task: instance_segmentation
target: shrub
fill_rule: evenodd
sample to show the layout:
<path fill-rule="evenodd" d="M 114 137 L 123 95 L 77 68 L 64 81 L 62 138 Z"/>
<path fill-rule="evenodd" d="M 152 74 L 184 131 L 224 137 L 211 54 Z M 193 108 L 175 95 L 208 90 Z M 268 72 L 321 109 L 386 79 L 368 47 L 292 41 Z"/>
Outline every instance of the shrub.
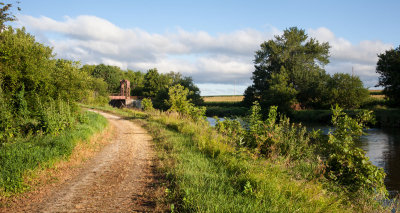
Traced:
<path fill-rule="evenodd" d="M 142 99 L 142 100 L 141 104 L 144 111 L 152 111 L 154 110 L 153 105 L 151 99 L 147 98 L 146 98 Z"/>
<path fill-rule="evenodd" d="M 354 142 L 355 139 L 363 134 L 363 129 L 366 128 L 366 123 L 370 122 L 373 118 L 373 111 L 362 110 L 354 119 L 345 114 L 340 107 L 336 106 L 335 108 L 332 108 L 333 114 L 332 119 L 333 129 L 328 135 L 328 140 L 321 140 L 321 146 L 323 153 L 326 158 L 325 162 L 326 168 L 325 176 L 329 179 L 339 182 L 342 185 L 347 187 L 351 191 L 365 190 L 370 193 L 378 192 L 380 194 L 385 195 L 387 194 L 384 182 L 385 172 L 381 169 L 371 163 L 363 150 L 357 147 Z"/>
<path fill-rule="evenodd" d="M 216 129 L 221 133 L 229 137 L 232 142 L 237 146 L 250 148 L 255 154 L 269 158 L 281 158 L 288 159 L 293 166 L 293 170 L 302 170 L 301 175 L 308 176 L 312 176 L 325 174 L 327 179 L 340 186 L 344 186 L 347 191 L 352 192 L 366 192 L 372 195 L 376 192 L 378 196 L 386 195 L 386 189 L 384 183 L 385 174 L 383 170 L 373 165 L 365 155 L 365 152 L 361 149 L 356 147 L 354 141 L 363 134 L 363 130 L 369 122 L 373 121 L 372 111 L 368 111 L 364 110 L 360 111 L 356 118 L 352 118 L 342 111 L 341 107 L 332 108 L 332 120 L 333 128 L 327 137 L 318 132 L 314 132 L 308 133 L 305 128 L 300 125 L 291 124 L 288 118 L 282 116 L 278 119 L 277 107 L 270 107 L 267 120 L 262 120 L 261 109 L 256 101 L 251 108 L 251 113 L 246 119 L 247 123 L 244 127 L 237 121 L 227 119 L 223 121 L 217 120 Z"/>
<path fill-rule="evenodd" d="M 193 103 L 190 102 L 190 100 L 187 100 L 187 95 L 189 91 L 189 90 L 178 84 L 169 89 L 169 98 L 167 102 L 170 106 L 169 111 L 177 112 L 182 116 L 188 116 L 192 119 L 194 120 L 198 120 L 204 117 L 204 116 L 206 109 L 205 107 L 195 107 Z"/>

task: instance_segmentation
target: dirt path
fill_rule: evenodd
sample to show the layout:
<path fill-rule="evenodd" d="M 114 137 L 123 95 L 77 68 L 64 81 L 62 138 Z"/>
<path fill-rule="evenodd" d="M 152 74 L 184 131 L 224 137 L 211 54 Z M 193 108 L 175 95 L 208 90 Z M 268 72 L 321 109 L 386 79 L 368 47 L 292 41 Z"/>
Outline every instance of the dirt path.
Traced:
<path fill-rule="evenodd" d="M 151 138 L 143 128 L 134 123 L 110 114 L 99 112 L 109 120 L 110 124 L 114 126 L 115 132 L 112 137 L 112 141 L 106 146 L 94 157 L 85 163 L 71 179 L 51 190 L 51 193 L 38 203 L 32 203 L 19 211 L 40 212 L 146 212 L 155 210 L 153 201 L 146 196 L 145 193 L 154 180 L 152 173 L 153 160 L 154 156 L 150 142 Z"/>

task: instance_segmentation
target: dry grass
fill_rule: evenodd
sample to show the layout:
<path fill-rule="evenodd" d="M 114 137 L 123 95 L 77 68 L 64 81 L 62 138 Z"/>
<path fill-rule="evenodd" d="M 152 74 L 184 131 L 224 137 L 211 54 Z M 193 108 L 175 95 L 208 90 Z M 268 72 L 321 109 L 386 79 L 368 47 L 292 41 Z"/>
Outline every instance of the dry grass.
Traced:
<path fill-rule="evenodd" d="M 239 102 L 243 100 L 244 96 L 204 96 L 203 98 L 205 102 Z"/>

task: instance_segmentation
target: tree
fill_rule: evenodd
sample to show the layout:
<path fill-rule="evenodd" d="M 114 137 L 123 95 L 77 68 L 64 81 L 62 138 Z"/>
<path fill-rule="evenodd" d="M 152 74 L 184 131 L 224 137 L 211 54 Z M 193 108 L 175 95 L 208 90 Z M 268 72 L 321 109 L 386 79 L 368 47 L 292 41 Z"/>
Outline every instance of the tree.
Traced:
<path fill-rule="evenodd" d="M 358 108 L 369 96 L 369 93 L 367 89 L 363 87 L 363 83 L 358 76 L 352 76 L 348 74 L 340 73 L 335 73 L 332 77 L 328 82 L 328 87 L 330 92 L 328 97 L 331 101 L 331 105 L 337 105 L 341 107 L 341 108 L 350 109 Z"/>
<path fill-rule="evenodd" d="M 148 97 L 155 97 L 157 94 L 164 86 L 161 81 L 160 74 L 159 74 L 157 69 L 155 68 L 153 69 L 148 70 L 144 77 L 144 87 L 143 94 Z"/>
<path fill-rule="evenodd" d="M 119 68 L 120 67 L 101 64 L 96 66 L 92 72 L 92 76 L 96 78 L 101 78 L 107 83 L 108 87 L 108 92 L 111 93 L 119 93 L 120 89 L 120 80 L 123 79 L 123 71 Z M 91 68 L 89 67 L 84 68 L 90 70 Z"/>
<path fill-rule="evenodd" d="M 169 106 L 170 106 L 169 111 L 178 112 L 181 116 L 188 117 L 195 121 L 197 121 L 203 118 L 204 118 L 205 113 L 206 109 L 205 107 L 195 107 L 193 103 L 190 102 L 187 98 L 189 91 L 188 89 L 179 84 L 177 84 L 169 88 L 168 93 L 169 99 L 165 101 Z"/>
<path fill-rule="evenodd" d="M 325 80 L 328 76 L 324 71 L 323 66 L 329 63 L 328 57 L 330 48 L 328 43 L 320 43 L 313 38 L 309 38 L 305 31 L 294 27 L 284 30 L 283 36 L 275 36 L 275 39 L 261 43 L 261 49 L 256 52 L 254 63 L 255 63 L 255 70 L 252 77 L 253 83 L 246 92 L 245 100 L 259 100 L 260 103 L 267 103 L 268 94 L 266 92 L 270 89 L 272 81 L 272 74 L 279 74 L 283 68 L 287 73 L 287 85 L 291 85 L 297 91 L 296 100 L 304 107 L 313 107 L 322 104 L 321 97 L 325 86 L 324 84 Z"/>
<path fill-rule="evenodd" d="M 183 114 L 189 114 L 189 111 L 191 104 L 187 99 L 187 96 L 189 92 L 188 89 L 184 88 L 182 85 L 178 84 L 169 89 L 168 94 L 169 96 L 168 103 L 170 106 L 169 110 L 177 112 Z"/>
<path fill-rule="evenodd" d="M 131 85 L 131 95 L 134 96 L 141 96 L 143 95 L 144 81 L 144 76 L 145 74 L 139 71 L 133 71 L 128 69 L 125 73 L 124 71 L 124 79 L 128 79 L 130 81 Z"/>
<path fill-rule="evenodd" d="M 170 106 L 166 102 L 169 98 L 169 88 L 174 87 L 172 86 L 180 85 L 187 89 L 189 93 L 185 93 L 186 97 L 185 98 L 192 103 L 199 104 L 203 101 L 200 95 L 200 91 L 198 87 L 194 83 L 191 77 L 185 77 L 180 74 L 176 72 L 172 72 L 165 74 L 159 74 L 157 69 L 151 69 L 144 75 L 143 91 L 143 95 L 147 97 L 151 97 L 155 108 L 163 110 L 167 110 Z"/>
<path fill-rule="evenodd" d="M 11 26 L 0 33 L 1 40 L 0 45 L 0 78 L 2 90 L 4 93 L 4 97 L 10 100 L 14 100 L 17 93 L 24 87 L 25 93 L 25 97 L 28 102 L 28 106 L 33 107 L 32 103 L 36 96 L 45 97 L 49 97 L 53 94 L 55 89 L 52 83 L 51 73 L 52 73 L 55 67 L 55 61 L 51 58 L 53 57 L 52 48 L 46 46 L 40 43 L 36 42 L 33 36 L 25 32 L 25 29 L 18 29 L 14 30 Z"/>
<path fill-rule="evenodd" d="M 282 66 L 281 73 L 272 73 L 271 77 L 268 81 L 269 87 L 265 93 L 265 99 L 262 105 L 266 106 L 270 106 L 274 105 L 279 107 L 277 108 L 285 112 L 289 111 L 292 105 L 296 103 L 296 96 L 297 92 L 294 88 L 292 83 L 288 83 L 288 75 Z"/>
<path fill-rule="evenodd" d="M 13 5 L 9 3 L 7 4 L 0 2 L 0 4 L 2 7 L 0 9 L 0 31 L 2 31 L 5 27 L 5 22 L 11 21 L 15 21 L 16 19 L 16 18 L 10 11 L 10 10 L 13 6 Z M 20 11 L 21 9 L 18 7 L 16 8 Z M 15 3 L 19 3 L 18 1 Z"/>
<path fill-rule="evenodd" d="M 384 88 L 383 92 L 392 102 L 398 106 L 400 106 L 400 46 L 395 49 L 388 50 L 383 53 L 378 55 L 378 60 L 376 70 L 377 73 L 380 74 L 378 86 L 383 86 Z"/>

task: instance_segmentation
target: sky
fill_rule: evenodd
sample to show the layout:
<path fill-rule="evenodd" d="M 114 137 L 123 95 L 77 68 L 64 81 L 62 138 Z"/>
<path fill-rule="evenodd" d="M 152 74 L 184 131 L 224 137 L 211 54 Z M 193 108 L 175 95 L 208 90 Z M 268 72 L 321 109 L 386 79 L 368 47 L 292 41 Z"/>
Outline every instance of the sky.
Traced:
<path fill-rule="evenodd" d="M 22 0 L 18 5 L 23 10 L 14 12 L 18 19 L 14 25 L 18 27 L 24 26 L 38 41 L 53 47 L 57 58 L 61 58 L 79 61 L 83 64 L 98 64 L 103 63 L 137 71 L 145 71 L 156 67 L 160 73 L 166 73 L 172 71 L 179 72 L 186 76 L 191 76 L 200 89 L 202 95 L 226 95 L 241 94 L 252 83 L 251 76 L 254 69 L 253 59 L 262 42 L 273 39 L 275 35 L 281 35 L 284 30 L 294 26 L 305 30 L 309 36 L 330 44 L 330 62 L 324 69 L 331 74 L 338 72 L 357 74 L 368 88 L 374 88 L 378 81 L 378 76 L 375 71 L 377 55 L 400 45 L 400 1 L 379 0 L 381 1 L 363 0 L 343 1 L 301 0 L 262 1 L 248 0 L 244 1 L 212 0 L 192 1 L 108 0 Z M 4 1 L 12 3 L 16 1 Z"/>

